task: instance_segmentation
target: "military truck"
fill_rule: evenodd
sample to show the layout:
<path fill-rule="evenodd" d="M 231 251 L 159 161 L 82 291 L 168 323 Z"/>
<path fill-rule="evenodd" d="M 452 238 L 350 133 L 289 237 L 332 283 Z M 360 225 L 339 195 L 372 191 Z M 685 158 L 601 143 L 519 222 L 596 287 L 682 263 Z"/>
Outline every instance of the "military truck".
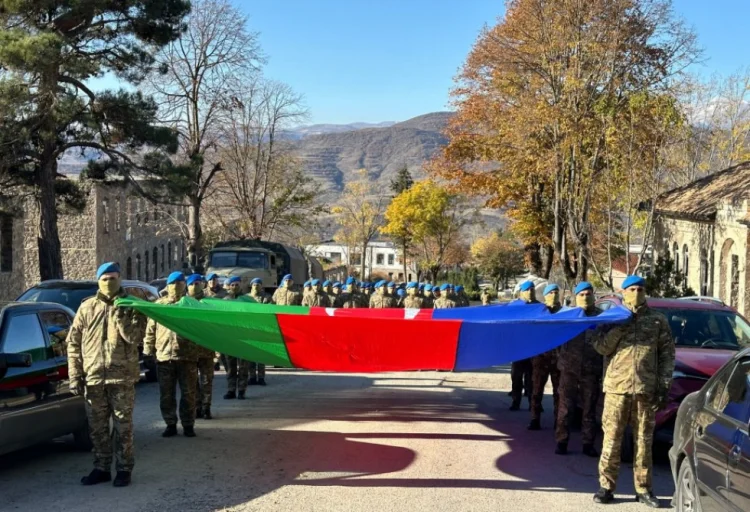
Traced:
<path fill-rule="evenodd" d="M 296 284 L 300 285 L 309 278 L 308 264 L 302 253 L 295 248 L 278 243 L 256 240 L 238 240 L 222 242 L 215 245 L 208 255 L 207 273 L 213 272 L 224 277 L 240 276 L 243 293 L 249 291 L 249 284 L 251 280 L 257 277 L 262 279 L 265 290 L 269 293 L 275 291 L 284 275 L 291 274 Z"/>

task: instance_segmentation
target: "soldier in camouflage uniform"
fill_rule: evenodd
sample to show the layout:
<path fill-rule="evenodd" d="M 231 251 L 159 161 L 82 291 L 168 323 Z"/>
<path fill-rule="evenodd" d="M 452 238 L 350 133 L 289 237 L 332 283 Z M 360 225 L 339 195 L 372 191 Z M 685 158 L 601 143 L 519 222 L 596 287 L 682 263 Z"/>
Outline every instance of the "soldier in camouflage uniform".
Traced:
<path fill-rule="evenodd" d="M 329 300 L 333 308 L 334 307 L 335 307 L 337 297 L 341 294 L 341 287 L 342 289 L 341 283 L 337 281 L 333 283 L 331 287 L 332 291 L 330 295 L 329 296 Z"/>
<path fill-rule="evenodd" d="M 579 405 L 583 412 L 581 432 L 582 440 L 582 453 L 593 458 L 599 456 L 594 447 L 597 428 L 596 422 L 597 406 L 599 401 L 603 366 L 602 357 L 593 348 L 594 331 L 587 330 L 561 346 L 558 353 L 558 368 L 560 372 L 560 382 L 559 386 L 560 400 L 555 433 L 557 444 L 555 453 L 559 455 L 567 455 L 570 430 L 570 423 L 576 407 L 578 397 L 583 401 Z M 589 282 L 580 282 L 574 290 L 576 306 L 582 308 L 587 316 L 596 316 L 602 313 L 595 305 L 595 290 Z"/>
<path fill-rule="evenodd" d="M 370 304 L 365 303 L 364 296 L 358 293 L 356 287 L 356 282 L 353 277 L 349 277 L 346 282 L 346 290 L 337 297 L 334 307 L 341 308 L 367 308 Z"/>
<path fill-rule="evenodd" d="M 425 309 L 434 309 L 434 302 L 432 289 L 433 287 L 431 284 L 427 283 L 424 287 L 423 305 L 422 308 Z"/>
<path fill-rule="evenodd" d="M 196 382 L 198 378 L 198 348 L 196 344 L 180 336 L 149 318 L 144 341 L 144 356 L 156 356 L 160 396 L 160 405 L 162 416 L 167 426 L 162 436 L 171 437 L 177 434 L 177 413 L 176 388 L 179 384 L 180 392 L 179 416 L 185 437 L 195 437 L 194 429 L 196 406 Z M 184 275 L 180 272 L 173 272 L 167 279 L 167 296 L 158 300 L 157 304 L 176 304 L 186 293 L 186 283 Z"/>
<path fill-rule="evenodd" d="M 288 274 L 283 277 L 280 285 L 274 293 L 272 299 L 272 303 L 279 305 L 301 305 L 301 298 L 299 294 L 292 289 L 293 285 L 292 274 Z"/>
<path fill-rule="evenodd" d="M 418 287 L 416 282 L 411 282 L 407 284 L 406 289 L 407 296 L 404 301 L 404 307 L 410 309 L 419 309 L 423 308 L 424 299 L 418 293 Z"/>
<path fill-rule="evenodd" d="M 329 297 L 329 301 L 332 305 L 333 303 L 333 296 L 332 298 L 333 293 L 332 284 L 333 284 L 330 280 L 326 280 L 323 282 L 322 289 L 323 293 L 324 293 Z"/>
<path fill-rule="evenodd" d="M 385 281 L 381 280 L 374 284 L 375 294 L 370 298 L 369 307 L 375 309 L 382 309 L 395 307 L 394 299 L 386 293 Z"/>
<path fill-rule="evenodd" d="M 484 288 L 481 293 L 480 297 L 482 302 L 482 305 L 490 305 L 492 299 L 488 289 Z"/>
<path fill-rule="evenodd" d="M 319 279 L 313 279 L 311 282 L 312 291 L 308 295 L 303 298 L 302 306 L 313 307 L 331 307 L 331 303 L 329 301 L 328 295 L 324 293 L 321 287 Z"/>
<path fill-rule="evenodd" d="M 105 263 L 98 268 L 97 277 L 99 290 L 95 296 L 84 301 L 79 308 L 66 338 L 70 391 L 74 396 L 84 395 L 87 405 L 86 409 L 94 455 L 94 470 L 80 480 L 83 485 L 93 485 L 111 480 L 111 468 L 114 448 L 117 475 L 112 485 L 121 487 L 129 485 L 134 464 L 133 441 L 133 413 L 135 397 L 135 385 L 140 376 L 138 346 L 143 337 L 146 318 L 130 309 L 115 307 L 114 300 L 127 296 L 121 286 L 119 265 L 113 263 Z M 110 434 L 110 421 L 112 421 L 114 435 Z"/>
<path fill-rule="evenodd" d="M 250 361 L 248 370 L 249 376 L 248 385 L 257 385 L 266 386 L 265 376 L 266 374 L 266 368 L 265 364 Z M 250 291 L 248 296 L 253 299 L 258 303 L 263 304 L 271 304 L 271 298 L 264 290 L 262 280 L 259 278 L 254 278 L 250 283 Z"/>
<path fill-rule="evenodd" d="M 440 286 L 438 298 L 434 301 L 433 308 L 436 309 L 444 309 L 455 308 L 456 306 L 455 302 L 449 298 L 449 294 L 448 290 L 450 285 L 446 283 Z"/>
<path fill-rule="evenodd" d="M 456 295 L 457 307 L 470 307 L 470 302 L 464 290 L 464 286 L 458 285 L 455 289 Z"/>
<path fill-rule="evenodd" d="M 628 276 L 623 283 L 623 303 L 632 313 L 632 317 L 626 323 L 599 329 L 594 339 L 594 348 L 607 359 L 604 381 L 605 400 L 602 421 L 604 437 L 601 457 L 599 463 L 599 477 L 600 489 L 594 496 L 594 502 L 607 503 L 612 501 L 620 466 L 621 445 L 626 426 L 631 425 L 636 448 L 633 466 L 636 500 L 654 508 L 659 508 L 659 501 L 652 493 L 652 447 L 655 422 L 655 413 L 666 405 L 675 365 L 675 345 L 667 319 L 662 314 L 650 309 L 646 303 L 645 280 L 638 276 Z"/>
<path fill-rule="evenodd" d="M 557 419 L 558 409 L 558 388 L 560 376 L 557 365 L 558 361 L 558 350 L 554 349 L 532 358 L 532 384 L 531 407 L 531 420 L 527 429 L 534 431 L 541 429 L 540 417 L 543 411 L 542 402 L 546 385 L 548 378 L 551 378 L 553 389 L 553 418 Z M 551 313 L 555 313 L 561 309 L 558 284 L 550 284 L 544 289 L 543 294 L 545 304 Z"/>
<path fill-rule="evenodd" d="M 245 400 L 246 396 L 246 389 L 248 381 L 250 363 L 243 359 L 228 355 L 224 355 L 227 377 L 227 391 L 223 398 L 228 400 L 235 399 Z M 241 278 L 238 276 L 232 276 L 226 282 L 227 294 L 223 300 L 236 300 L 242 296 L 241 285 Z"/>
<path fill-rule="evenodd" d="M 196 348 L 198 360 L 197 366 L 198 370 L 198 375 L 196 393 L 196 418 L 212 419 L 211 406 L 214 375 L 215 374 L 214 361 L 215 351 L 196 344 Z M 203 286 L 203 279 L 201 275 L 197 274 L 193 274 L 187 278 L 187 295 L 197 300 L 202 300 L 205 296 Z"/>
<path fill-rule="evenodd" d="M 511 392 L 512 400 L 511 411 L 515 411 L 520 410 L 520 406 L 523 394 L 529 398 L 529 408 L 531 408 L 532 377 L 533 373 L 532 360 L 530 358 L 519 361 L 513 362 L 511 366 L 511 374 L 512 388 Z M 538 303 L 535 294 L 534 282 L 530 281 L 524 281 L 519 288 L 519 298 L 527 304 L 534 304 Z"/>
<path fill-rule="evenodd" d="M 206 276 L 206 278 L 208 285 L 204 292 L 205 296 L 210 298 L 214 298 L 223 299 L 226 295 L 226 290 L 219 284 L 219 280 L 217 274 L 211 273 Z"/>

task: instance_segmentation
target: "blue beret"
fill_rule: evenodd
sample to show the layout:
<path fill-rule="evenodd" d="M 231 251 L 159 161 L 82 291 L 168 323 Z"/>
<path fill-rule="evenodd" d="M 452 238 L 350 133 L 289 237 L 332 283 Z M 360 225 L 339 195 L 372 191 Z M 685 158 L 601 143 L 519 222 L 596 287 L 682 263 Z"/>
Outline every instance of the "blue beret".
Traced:
<path fill-rule="evenodd" d="M 424 283 L 420 283 L 418 286 L 419 291 L 420 290 L 424 290 L 425 286 L 425 284 Z"/>
<path fill-rule="evenodd" d="M 206 280 L 209 281 L 213 279 L 218 278 L 218 276 L 217 274 L 212 272 L 213 273 L 209 273 L 206 277 Z"/>
<path fill-rule="evenodd" d="M 356 283 L 356 279 L 353 277 L 348 277 L 345 283 L 347 285 L 351 285 Z"/>
<path fill-rule="evenodd" d="M 341 288 L 341 286 L 342 286 L 340 282 L 334 282 L 332 286 L 334 288 Z"/>
<path fill-rule="evenodd" d="M 304 282 L 303 287 L 307 287 L 310 286 L 311 282 L 312 281 L 308 280 Z"/>
<path fill-rule="evenodd" d="M 543 291 L 543 295 L 547 296 L 546 295 L 555 291 L 559 291 L 559 287 L 558 285 L 553 283 L 546 286 Z"/>
<path fill-rule="evenodd" d="M 331 285 L 332 284 L 330 280 L 327 280 L 323 282 L 323 286 L 326 287 Z"/>
<path fill-rule="evenodd" d="M 395 283 L 393 282 L 388 282 L 387 285 L 388 288 L 393 288 L 395 287 Z"/>
<path fill-rule="evenodd" d="M 531 281 L 525 281 L 520 285 L 519 290 L 520 291 L 527 291 L 534 288 L 534 283 Z"/>
<path fill-rule="evenodd" d="M 404 290 L 403 289 L 399 289 L 397 292 L 397 295 L 401 297 L 402 297 L 406 294 Z"/>
<path fill-rule="evenodd" d="M 449 284 L 447 283 L 445 283 L 439 287 L 440 291 L 444 291 L 448 289 L 449 288 Z"/>
<path fill-rule="evenodd" d="M 292 275 L 290 274 L 286 274 L 288 275 L 283 276 L 282 281 L 282 283 L 289 280 L 293 280 Z"/>
<path fill-rule="evenodd" d="M 203 276 L 199 274 L 193 274 L 188 277 L 186 281 L 188 286 L 196 283 L 197 282 L 202 282 L 203 280 Z"/>
<path fill-rule="evenodd" d="M 593 287 L 590 282 L 582 281 L 575 287 L 574 292 L 576 295 L 586 290 L 593 290 Z"/>
<path fill-rule="evenodd" d="M 385 281 L 381 280 L 374 284 L 374 288 L 377 289 L 378 289 L 384 286 L 385 285 Z"/>
<path fill-rule="evenodd" d="M 622 289 L 624 290 L 632 286 L 645 286 L 645 280 L 643 277 L 635 275 L 631 275 L 626 277 L 622 284 Z"/>
<path fill-rule="evenodd" d="M 427 291 L 431 291 L 433 287 L 430 283 L 424 285 L 424 290 Z"/>
<path fill-rule="evenodd" d="M 168 275 L 167 282 L 168 285 L 173 284 L 177 282 L 181 282 L 185 281 L 185 277 L 183 273 L 179 271 L 175 271 Z"/>
<path fill-rule="evenodd" d="M 104 273 L 120 273 L 120 268 L 118 264 L 114 262 L 109 262 L 101 265 L 98 269 L 96 275 L 98 281 Z"/>
<path fill-rule="evenodd" d="M 320 284 L 320 280 L 318 279 L 314 279 L 311 281 L 311 285 L 314 286 L 316 286 Z"/>
<path fill-rule="evenodd" d="M 455 287 L 455 291 L 458 292 L 463 291 L 464 287 L 462 285 L 458 285 Z"/>
<path fill-rule="evenodd" d="M 406 285 L 406 289 L 411 289 L 419 287 L 417 286 L 419 285 L 415 282 L 410 282 Z"/>
<path fill-rule="evenodd" d="M 262 284 L 262 282 L 261 278 L 255 277 L 257 278 L 252 279 L 250 283 L 250 285 L 258 284 Z"/>
<path fill-rule="evenodd" d="M 241 278 L 238 276 L 233 276 L 228 279 L 226 284 L 229 285 L 230 285 L 241 282 Z"/>

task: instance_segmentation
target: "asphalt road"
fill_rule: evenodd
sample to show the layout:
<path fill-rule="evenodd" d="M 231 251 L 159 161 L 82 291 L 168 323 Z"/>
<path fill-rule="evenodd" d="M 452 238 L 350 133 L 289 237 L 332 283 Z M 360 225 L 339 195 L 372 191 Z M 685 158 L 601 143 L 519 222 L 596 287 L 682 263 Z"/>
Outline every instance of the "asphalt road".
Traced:
<path fill-rule="evenodd" d="M 198 420 L 196 438 L 160 438 L 163 425 L 158 408 L 158 385 L 139 383 L 136 411 L 136 466 L 131 487 L 118 490 L 107 484 L 84 488 L 78 482 L 91 468 L 91 454 L 76 452 L 71 440 L 63 439 L 0 458 L 0 510 L 151 511 L 409 511 L 526 511 L 647 510 L 634 501 L 631 465 L 623 464 L 616 505 L 598 506 L 590 499 L 597 488 L 597 461 L 581 455 L 579 433 L 573 433 L 570 456 L 555 456 L 550 414 L 543 414 L 544 431 L 527 432 L 528 411 L 508 412 L 510 378 L 505 367 L 488 372 L 476 373 L 419 372 L 384 374 L 328 374 L 269 369 L 268 387 L 250 387 L 248 401 L 226 401 L 220 398 L 225 389 L 224 374 L 217 375 L 213 421 Z M 657 449 L 654 490 L 667 508 L 673 489 L 664 447 Z M 552 409 L 550 394 L 544 398 L 547 411 Z"/>

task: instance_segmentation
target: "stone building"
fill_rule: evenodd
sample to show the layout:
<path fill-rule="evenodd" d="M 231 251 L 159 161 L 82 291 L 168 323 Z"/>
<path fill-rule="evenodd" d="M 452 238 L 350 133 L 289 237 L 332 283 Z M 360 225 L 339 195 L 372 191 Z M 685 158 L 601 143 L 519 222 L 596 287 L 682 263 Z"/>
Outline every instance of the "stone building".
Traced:
<path fill-rule="evenodd" d="M 715 296 L 747 316 L 750 312 L 750 275 L 746 271 L 750 241 L 750 162 L 745 162 L 666 193 L 659 197 L 656 204 L 655 231 L 655 256 L 667 254 L 674 260 L 676 268 L 686 275 L 688 285 L 700 295 Z"/>
<path fill-rule="evenodd" d="M 166 276 L 171 270 L 182 269 L 187 256 L 185 242 L 180 228 L 187 220 L 187 206 L 162 206 L 156 207 L 144 199 L 135 195 L 130 187 L 121 183 L 91 185 L 86 207 L 81 213 L 59 215 L 58 226 L 62 250 L 63 273 L 67 280 L 92 279 L 99 264 L 106 261 L 116 261 L 121 265 L 124 278 L 148 281 Z M 39 272 L 37 238 L 38 210 L 33 201 L 27 201 L 23 208 L 15 208 L 15 214 L 0 214 L 0 301 L 13 300 L 29 287 L 39 282 Z"/>

